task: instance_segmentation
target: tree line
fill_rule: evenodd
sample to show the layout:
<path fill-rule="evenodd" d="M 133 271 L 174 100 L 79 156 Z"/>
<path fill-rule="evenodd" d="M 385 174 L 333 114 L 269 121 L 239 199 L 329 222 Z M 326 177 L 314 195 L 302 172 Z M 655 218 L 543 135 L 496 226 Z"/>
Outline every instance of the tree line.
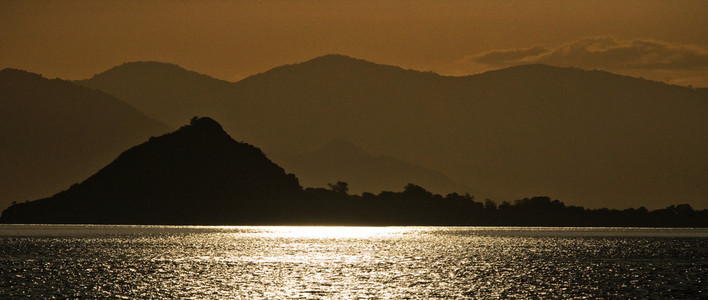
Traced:
<path fill-rule="evenodd" d="M 307 188 L 303 190 L 304 204 L 293 211 L 303 223 L 368 225 L 457 225 L 520 226 L 575 226 L 662 227 L 708 227 L 708 210 L 695 210 L 688 204 L 671 205 L 665 208 L 650 211 L 644 207 L 619 210 L 606 208 L 590 209 L 578 206 L 570 206 L 546 196 L 539 196 L 521 199 L 511 202 L 505 201 L 499 204 L 489 199 L 478 201 L 472 196 L 468 194 L 451 193 L 444 196 L 430 192 L 418 185 L 409 184 L 400 192 L 383 191 L 377 194 L 365 193 L 358 195 L 348 195 L 348 183 L 340 181 L 329 185 L 329 188 Z"/>

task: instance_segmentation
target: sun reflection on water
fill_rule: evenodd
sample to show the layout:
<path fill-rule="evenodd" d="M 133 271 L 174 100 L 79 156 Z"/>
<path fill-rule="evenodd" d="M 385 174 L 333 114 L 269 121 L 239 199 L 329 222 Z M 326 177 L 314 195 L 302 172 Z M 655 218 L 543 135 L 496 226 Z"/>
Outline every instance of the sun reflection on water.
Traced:
<path fill-rule="evenodd" d="M 35 298 L 94 298 L 293 299 L 385 299 L 568 298 L 705 298 L 707 266 L 708 232 L 704 229 L 635 229 L 448 227 L 234 226 L 162 226 L 0 225 L 0 299 L 25 297 L 30 294 Z"/>
<path fill-rule="evenodd" d="M 262 236 L 274 238 L 294 238 L 317 239 L 364 239 L 386 237 L 403 234 L 411 230 L 410 228 L 396 227 L 360 227 L 338 226 L 274 226 L 270 227 L 262 227 Z"/>

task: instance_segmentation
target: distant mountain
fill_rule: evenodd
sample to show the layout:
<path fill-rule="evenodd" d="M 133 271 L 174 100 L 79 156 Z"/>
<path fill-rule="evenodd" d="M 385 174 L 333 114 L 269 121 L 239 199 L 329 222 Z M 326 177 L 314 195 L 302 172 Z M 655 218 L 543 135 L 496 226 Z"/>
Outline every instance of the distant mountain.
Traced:
<path fill-rule="evenodd" d="M 9 206 L 12 201 L 24 201 L 49 196 L 74 183 L 89 176 L 111 160 L 123 149 L 151 136 L 168 132 L 168 127 L 147 117 L 131 106 L 102 92 L 75 85 L 59 79 L 49 80 L 40 75 L 13 69 L 0 70 L 0 146 L 0 209 Z"/>
<path fill-rule="evenodd" d="M 152 79 L 148 89 L 135 80 L 141 75 L 127 72 L 101 89 L 130 103 L 150 99 L 160 108 L 179 106 L 186 112 L 189 108 L 175 97 L 197 106 L 206 114 L 220 119 L 229 132 L 260 146 L 272 157 L 284 157 L 311 152 L 324 143 L 337 139 L 347 139 L 368 150 L 442 172 L 470 187 L 478 198 L 488 197 L 498 201 L 547 194 L 572 204 L 593 207 L 663 207 L 676 201 L 685 202 L 699 208 L 708 208 L 708 107 L 704 95 L 692 89 L 604 72 L 536 65 L 519 66 L 466 77 L 450 77 L 377 64 L 339 55 L 329 55 L 298 64 L 279 67 L 234 83 L 203 79 L 205 83 L 175 80 L 193 74 L 177 68 L 166 68 L 174 72 Z M 215 104 L 204 103 L 202 86 L 219 86 Z M 96 87 L 92 78 L 80 84 Z M 178 94 L 172 90 L 179 85 Z"/>
<path fill-rule="evenodd" d="M 172 64 L 153 62 L 130 62 L 110 69 L 87 80 L 75 81 L 76 84 L 83 85 L 108 92 L 120 99 L 124 99 L 144 113 L 172 127 L 178 127 L 194 115 L 204 115 L 208 112 L 222 110 L 224 103 L 229 103 L 234 100 L 231 94 L 233 83 L 219 80 L 199 73 L 188 71 L 176 65 Z"/>
<path fill-rule="evenodd" d="M 172 133 L 153 138 L 122 153 L 118 158 L 84 181 L 50 198 L 15 205 L 3 212 L 1 222 L 20 223 L 104 223 L 135 224 L 253 224 L 267 220 L 265 216 L 279 219 L 290 203 L 298 199 L 301 189 L 295 176 L 286 174 L 283 169 L 274 164 L 256 147 L 233 140 L 216 121 L 209 118 L 194 118 L 190 124 Z"/>
<path fill-rule="evenodd" d="M 320 148 L 310 153 L 279 159 L 279 163 L 288 171 L 298 175 L 303 186 L 312 187 L 327 187 L 329 183 L 340 181 L 347 182 L 351 193 L 360 194 L 364 192 L 397 191 L 411 183 L 425 182 L 428 190 L 434 193 L 443 194 L 455 192 L 463 194 L 472 191 L 470 187 L 455 182 L 442 173 L 411 164 L 388 156 L 379 156 L 368 153 L 347 140 L 334 140 L 327 143 Z"/>

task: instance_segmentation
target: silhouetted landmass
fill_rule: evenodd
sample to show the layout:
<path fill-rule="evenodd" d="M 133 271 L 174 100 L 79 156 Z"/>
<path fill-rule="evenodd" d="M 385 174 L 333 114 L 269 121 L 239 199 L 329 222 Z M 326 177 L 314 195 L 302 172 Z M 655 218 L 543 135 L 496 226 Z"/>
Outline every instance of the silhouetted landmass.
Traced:
<path fill-rule="evenodd" d="M 271 206 L 286 207 L 289 199 L 296 198 L 301 189 L 296 178 L 274 164 L 256 147 L 233 140 L 214 120 L 207 118 L 194 118 L 189 126 L 184 126 L 175 132 L 151 139 L 124 152 L 116 159 L 93 176 L 50 198 L 14 205 L 4 212 L 2 217 L 5 222 L 71 223 L 185 224 L 226 223 L 235 220 L 239 223 L 256 222 L 267 213 L 272 213 Z"/>
<path fill-rule="evenodd" d="M 350 195 L 330 189 L 318 188 L 307 188 L 304 193 L 315 202 L 307 219 L 324 224 L 383 225 L 430 225 L 509 226 L 601 227 L 708 227 L 708 210 L 694 210 L 689 204 L 673 205 L 666 208 L 650 211 L 643 207 L 620 210 L 614 209 L 588 209 L 576 206 L 567 206 L 562 202 L 543 196 L 534 197 L 498 204 L 490 200 L 479 202 L 468 194 L 463 195 L 452 193 L 445 196 L 434 194 L 415 184 L 408 184 L 402 192 L 385 191 L 378 194 L 366 193 L 359 195 Z"/>
<path fill-rule="evenodd" d="M 469 187 L 455 182 L 442 173 L 399 160 L 392 157 L 370 154 L 348 140 L 338 139 L 327 143 L 315 151 L 300 155 L 278 158 L 278 163 L 290 172 L 297 174 L 303 186 L 316 187 L 325 187 L 335 179 L 349 183 L 349 191 L 355 194 L 360 194 L 367 191 L 378 191 L 395 190 L 411 182 L 425 182 L 427 189 L 439 193 L 447 193 L 454 192 L 463 193 L 471 191 Z"/>
<path fill-rule="evenodd" d="M 163 117 L 162 121 L 182 120 L 191 110 L 220 119 L 228 131 L 259 146 L 275 160 L 311 152 L 329 141 L 344 138 L 367 150 L 438 171 L 470 187 L 472 192 L 486 198 L 509 200 L 549 193 L 570 203 L 592 207 L 662 207 L 676 201 L 703 208 L 708 208 L 708 120 L 708 104 L 703 90 L 677 86 L 604 72 L 536 65 L 519 66 L 466 77 L 448 77 L 372 63 L 339 55 L 328 55 L 302 63 L 279 67 L 234 83 L 223 82 L 177 68 L 153 63 L 127 64 L 79 83 L 104 90 L 138 107 L 147 100 L 156 109 L 174 113 Z M 317 179 L 303 173 L 303 181 L 313 182 Z M 335 174 L 336 168 L 321 166 L 329 174 Z M 426 181 L 421 185 L 434 186 Z"/>
<path fill-rule="evenodd" d="M 14 69 L 0 70 L 0 209 L 6 208 L 11 202 L 50 196 L 72 184 L 86 178 L 114 159 L 121 151 L 154 135 L 159 135 L 171 131 L 168 127 L 144 115 L 129 105 L 107 94 L 58 79 L 50 80 L 36 74 Z"/>
<path fill-rule="evenodd" d="M 188 126 L 184 126 L 175 132 L 151 139 L 122 153 L 117 159 L 86 180 L 52 197 L 13 205 L 4 211 L 0 219 L 1 223 L 85 223 L 108 224 L 224 224 L 243 225 L 258 224 L 401 225 L 507 225 L 530 226 L 663 226 L 708 227 L 708 210 L 696 211 L 686 204 L 650 211 L 643 208 L 623 210 L 589 210 L 564 204 L 548 197 L 535 197 L 497 205 L 493 201 L 477 202 L 472 196 L 454 193 L 443 196 L 434 194 L 415 184 L 408 184 L 402 192 L 364 193 L 360 195 L 350 195 L 347 182 L 331 183 L 328 188 L 308 188 L 303 190 L 296 177 L 273 163 L 256 147 L 233 140 L 214 119 L 195 117 Z"/>

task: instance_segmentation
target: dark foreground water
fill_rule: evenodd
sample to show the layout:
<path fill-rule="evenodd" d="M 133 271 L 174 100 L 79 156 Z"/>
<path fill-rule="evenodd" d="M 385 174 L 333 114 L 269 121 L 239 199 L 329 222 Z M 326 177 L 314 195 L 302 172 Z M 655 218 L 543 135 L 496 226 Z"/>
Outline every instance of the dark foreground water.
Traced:
<path fill-rule="evenodd" d="M 261 298 L 276 299 L 299 298 L 637 298 L 708 298 L 708 229 L 551 228 L 455 227 L 199 227 L 145 226 L 43 225 L 0 225 L 0 298 L 38 298 L 61 297 L 110 298 Z"/>

